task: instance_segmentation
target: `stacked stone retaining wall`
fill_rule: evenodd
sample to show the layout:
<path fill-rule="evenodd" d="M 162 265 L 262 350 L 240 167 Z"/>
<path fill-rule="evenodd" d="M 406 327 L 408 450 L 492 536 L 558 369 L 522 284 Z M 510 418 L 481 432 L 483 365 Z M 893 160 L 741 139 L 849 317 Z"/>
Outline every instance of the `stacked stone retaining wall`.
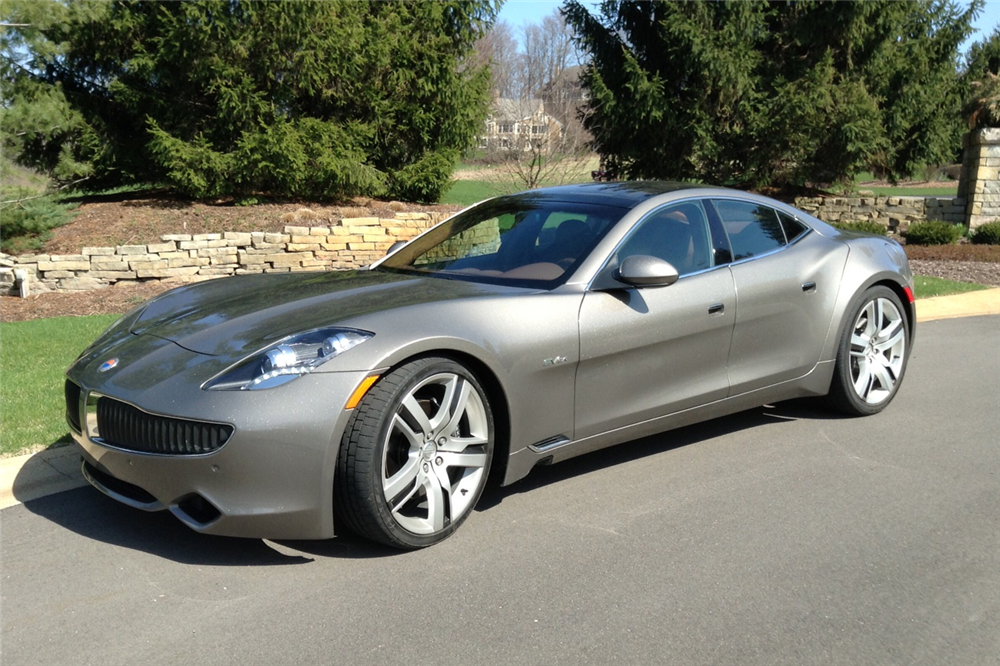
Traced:
<path fill-rule="evenodd" d="M 346 218 L 329 226 L 286 226 L 281 233 L 249 232 L 231 232 L 208 234 L 171 234 L 162 236 L 159 243 L 110 247 L 86 247 L 77 255 L 28 255 L 13 257 L 0 254 L 0 285 L 5 293 L 14 293 L 16 270 L 24 270 L 31 292 L 93 290 L 124 282 L 163 281 L 182 283 L 242 274 L 359 268 L 383 256 L 393 242 L 412 238 L 446 217 L 447 213 L 413 213 L 401 212 L 390 218 Z"/>
<path fill-rule="evenodd" d="M 795 200 L 795 206 L 828 223 L 848 223 L 866 221 L 882 224 L 892 233 L 904 231 L 913 222 L 933 219 L 956 223 L 965 223 L 966 200 L 962 197 L 870 196 L 848 197 L 801 197 Z"/>
<path fill-rule="evenodd" d="M 983 128 L 966 134 L 963 138 L 964 158 L 959 193 L 965 196 L 967 203 L 966 212 L 969 226 L 974 229 L 983 224 L 1000 220 L 1000 128 Z"/>

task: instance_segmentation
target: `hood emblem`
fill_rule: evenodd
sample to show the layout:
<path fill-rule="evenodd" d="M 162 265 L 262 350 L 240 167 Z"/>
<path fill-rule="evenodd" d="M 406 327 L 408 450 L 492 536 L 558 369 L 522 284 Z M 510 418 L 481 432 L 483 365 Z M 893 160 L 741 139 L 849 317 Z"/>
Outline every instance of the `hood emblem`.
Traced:
<path fill-rule="evenodd" d="M 98 369 L 99 372 L 106 372 L 116 367 L 119 361 L 118 358 L 112 358 L 107 360 L 100 365 Z"/>

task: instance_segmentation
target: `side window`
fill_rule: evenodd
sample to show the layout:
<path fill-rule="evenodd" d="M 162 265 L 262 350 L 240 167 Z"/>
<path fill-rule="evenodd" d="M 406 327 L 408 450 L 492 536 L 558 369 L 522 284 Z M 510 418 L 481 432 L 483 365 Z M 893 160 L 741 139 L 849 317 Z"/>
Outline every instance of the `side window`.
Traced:
<path fill-rule="evenodd" d="M 647 255 L 662 259 L 673 265 L 681 276 L 708 268 L 713 265 L 706 214 L 700 202 L 684 202 L 656 210 L 640 222 L 618 251 L 617 256 L 619 262 L 631 255 Z"/>
<path fill-rule="evenodd" d="M 778 215 L 786 238 L 789 243 L 796 238 L 804 233 L 808 228 L 793 217 L 783 212 L 778 211 Z"/>
<path fill-rule="evenodd" d="M 737 261 L 766 253 L 781 248 L 786 242 L 784 232 L 775 210 L 756 203 L 728 200 L 715 200 L 714 203 L 728 235 L 732 247 L 733 259 Z"/>

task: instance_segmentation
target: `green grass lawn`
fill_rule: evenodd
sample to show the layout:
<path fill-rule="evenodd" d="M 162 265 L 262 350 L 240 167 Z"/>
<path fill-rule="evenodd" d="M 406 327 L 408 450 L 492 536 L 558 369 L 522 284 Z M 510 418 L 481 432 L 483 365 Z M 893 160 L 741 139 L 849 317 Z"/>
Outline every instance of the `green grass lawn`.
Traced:
<path fill-rule="evenodd" d="M 119 315 L 99 315 L 86 317 L 66 317 L 0 324 L 0 434 L 0 455 L 11 455 L 69 440 L 63 394 L 64 372 L 82 350 Z"/>
<path fill-rule="evenodd" d="M 931 297 L 964 293 L 982 290 L 991 288 L 985 285 L 955 281 L 933 277 L 916 275 L 914 278 L 914 296 L 918 299 Z"/>
<path fill-rule="evenodd" d="M 933 188 L 881 187 L 866 187 L 862 186 L 858 189 L 868 190 L 873 192 L 875 196 L 930 196 L 953 197 L 957 195 L 957 183 L 952 187 Z"/>
<path fill-rule="evenodd" d="M 455 204 L 468 206 L 483 200 L 497 195 L 496 187 L 492 184 L 484 181 L 469 180 L 456 180 L 444 194 L 441 199 L 440 203 L 445 204 Z"/>

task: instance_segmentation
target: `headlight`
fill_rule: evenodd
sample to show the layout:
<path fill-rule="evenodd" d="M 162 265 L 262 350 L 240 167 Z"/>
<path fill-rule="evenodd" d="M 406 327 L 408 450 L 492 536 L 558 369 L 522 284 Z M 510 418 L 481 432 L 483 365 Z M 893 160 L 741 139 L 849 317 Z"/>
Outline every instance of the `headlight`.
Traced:
<path fill-rule="evenodd" d="M 290 337 L 249 357 L 205 384 L 204 388 L 212 390 L 251 390 L 273 388 L 310 372 L 327 361 L 372 337 L 373 333 L 353 329 L 325 328 Z"/>

